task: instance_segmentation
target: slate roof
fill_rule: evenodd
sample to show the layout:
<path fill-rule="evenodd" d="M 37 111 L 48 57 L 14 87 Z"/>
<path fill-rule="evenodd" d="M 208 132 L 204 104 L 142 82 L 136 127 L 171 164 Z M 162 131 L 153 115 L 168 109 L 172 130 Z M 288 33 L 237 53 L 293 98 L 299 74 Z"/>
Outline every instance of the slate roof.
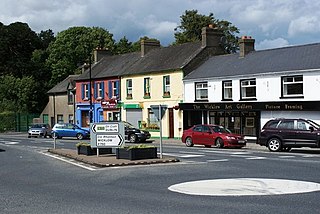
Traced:
<path fill-rule="evenodd" d="M 129 53 L 121 55 L 117 55 L 109 56 L 102 58 L 98 63 L 94 64 L 91 71 L 91 75 L 92 79 L 104 78 L 109 77 L 116 77 L 124 75 L 131 75 L 165 71 L 169 70 L 182 69 L 199 53 L 200 53 L 203 48 L 201 48 L 201 42 L 194 42 L 192 43 L 187 43 L 179 45 L 173 46 L 156 48 L 150 51 L 142 57 L 140 52 Z M 89 70 L 87 70 L 76 79 L 78 80 L 89 80 Z"/>
<path fill-rule="evenodd" d="M 224 77 L 243 75 L 265 74 L 269 73 L 289 71 L 312 69 L 320 69 L 320 42 L 315 44 L 310 44 L 298 46 L 293 46 L 281 48 L 256 51 L 251 52 L 244 57 L 240 58 L 238 53 L 234 54 L 215 56 L 211 57 L 204 63 L 185 77 L 184 80 L 188 80 L 201 78 Z"/>
<path fill-rule="evenodd" d="M 62 93 L 66 93 L 68 88 L 69 83 L 72 84 L 73 87 L 75 87 L 75 79 L 80 76 L 78 75 L 69 75 L 68 77 L 61 82 L 56 85 L 46 93 L 49 94 L 53 94 Z"/>

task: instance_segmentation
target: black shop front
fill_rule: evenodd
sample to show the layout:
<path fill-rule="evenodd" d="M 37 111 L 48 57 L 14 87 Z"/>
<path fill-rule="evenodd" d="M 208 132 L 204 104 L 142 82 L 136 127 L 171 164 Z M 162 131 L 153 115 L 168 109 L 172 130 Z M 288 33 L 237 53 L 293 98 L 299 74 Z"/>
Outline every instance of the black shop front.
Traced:
<path fill-rule="evenodd" d="M 266 122 L 264 121 L 270 119 L 273 117 L 284 117 L 301 118 L 302 111 L 306 116 L 310 115 L 309 118 L 320 112 L 320 101 L 289 101 L 287 102 L 250 102 L 216 103 L 180 103 L 179 106 L 180 110 L 183 110 L 183 130 L 187 129 L 196 124 L 213 124 L 222 125 L 230 130 L 234 133 L 242 134 L 248 137 L 253 137 L 254 140 L 258 136 L 262 125 Z"/>

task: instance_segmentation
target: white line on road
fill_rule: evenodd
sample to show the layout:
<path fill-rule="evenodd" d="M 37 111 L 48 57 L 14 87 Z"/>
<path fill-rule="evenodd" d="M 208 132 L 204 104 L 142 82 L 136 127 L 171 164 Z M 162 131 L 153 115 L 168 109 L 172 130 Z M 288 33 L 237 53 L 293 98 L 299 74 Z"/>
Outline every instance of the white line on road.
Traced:
<path fill-rule="evenodd" d="M 214 160 L 207 160 L 207 162 L 225 162 L 230 160 L 228 159 L 218 159 Z"/>
<path fill-rule="evenodd" d="M 255 160 L 264 159 L 268 159 L 265 157 L 250 157 L 245 159 L 251 160 Z"/>

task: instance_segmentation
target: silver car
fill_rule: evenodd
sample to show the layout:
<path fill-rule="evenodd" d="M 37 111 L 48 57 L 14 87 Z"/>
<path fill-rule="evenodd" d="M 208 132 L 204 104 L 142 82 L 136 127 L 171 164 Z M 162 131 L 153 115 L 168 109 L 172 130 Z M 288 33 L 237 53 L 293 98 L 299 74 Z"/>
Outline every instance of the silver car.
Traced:
<path fill-rule="evenodd" d="M 28 138 L 35 137 L 45 137 L 45 138 L 49 136 L 50 138 L 51 136 L 51 128 L 49 124 L 39 123 L 37 124 L 31 124 L 28 131 Z"/>

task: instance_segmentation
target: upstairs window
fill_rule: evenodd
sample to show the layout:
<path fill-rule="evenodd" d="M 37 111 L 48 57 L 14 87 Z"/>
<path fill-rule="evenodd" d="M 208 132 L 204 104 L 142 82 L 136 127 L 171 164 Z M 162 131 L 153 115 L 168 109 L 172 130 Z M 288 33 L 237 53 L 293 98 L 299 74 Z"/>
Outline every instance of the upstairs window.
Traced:
<path fill-rule="evenodd" d="M 163 79 L 163 97 L 170 97 L 170 76 L 164 76 Z"/>
<path fill-rule="evenodd" d="M 99 82 L 95 83 L 95 98 L 99 100 L 99 99 L 103 99 L 104 97 L 104 82 Z"/>
<path fill-rule="evenodd" d="M 89 100 L 89 84 L 82 84 L 82 94 L 81 92 L 82 96 L 82 100 Z"/>
<path fill-rule="evenodd" d="M 241 91 L 241 98 L 242 100 L 249 99 L 256 99 L 256 80 L 254 79 L 250 79 L 246 80 L 242 80 L 240 81 Z"/>
<path fill-rule="evenodd" d="M 68 92 L 68 104 L 71 105 L 74 103 L 74 95 L 72 90 L 68 90 L 67 94 Z"/>
<path fill-rule="evenodd" d="M 150 98 L 151 95 L 150 90 L 150 78 L 144 78 L 144 98 Z"/>
<path fill-rule="evenodd" d="M 223 81 L 222 84 L 223 88 L 222 92 L 223 90 L 223 100 L 232 100 L 232 81 Z"/>
<path fill-rule="evenodd" d="M 208 98 L 208 83 L 206 82 L 198 82 L 200 83 L 195 83 L 195 88 L 196 100 L 206 100 L 207 102 Z"/>
<path fill-rule="evenodd" d="M 127 99 L 132 99 L 132 79 L 127 79 L 126 82 L 126 92 L 127 94 L 126 93 Z"/>
<path fill-rule="evenodd" d="M 109 81 L 108 84 L 108 95 L 109 99 L 115 98 L 119 98 L 119 81 Z"/>
<path fill-rule="evenodd" d="M 301 75 L 297 75 L 299 76 L 294 76 L 282 77 L 282 97 L 288 97 L 303 96 L 303 76 Z"/>

